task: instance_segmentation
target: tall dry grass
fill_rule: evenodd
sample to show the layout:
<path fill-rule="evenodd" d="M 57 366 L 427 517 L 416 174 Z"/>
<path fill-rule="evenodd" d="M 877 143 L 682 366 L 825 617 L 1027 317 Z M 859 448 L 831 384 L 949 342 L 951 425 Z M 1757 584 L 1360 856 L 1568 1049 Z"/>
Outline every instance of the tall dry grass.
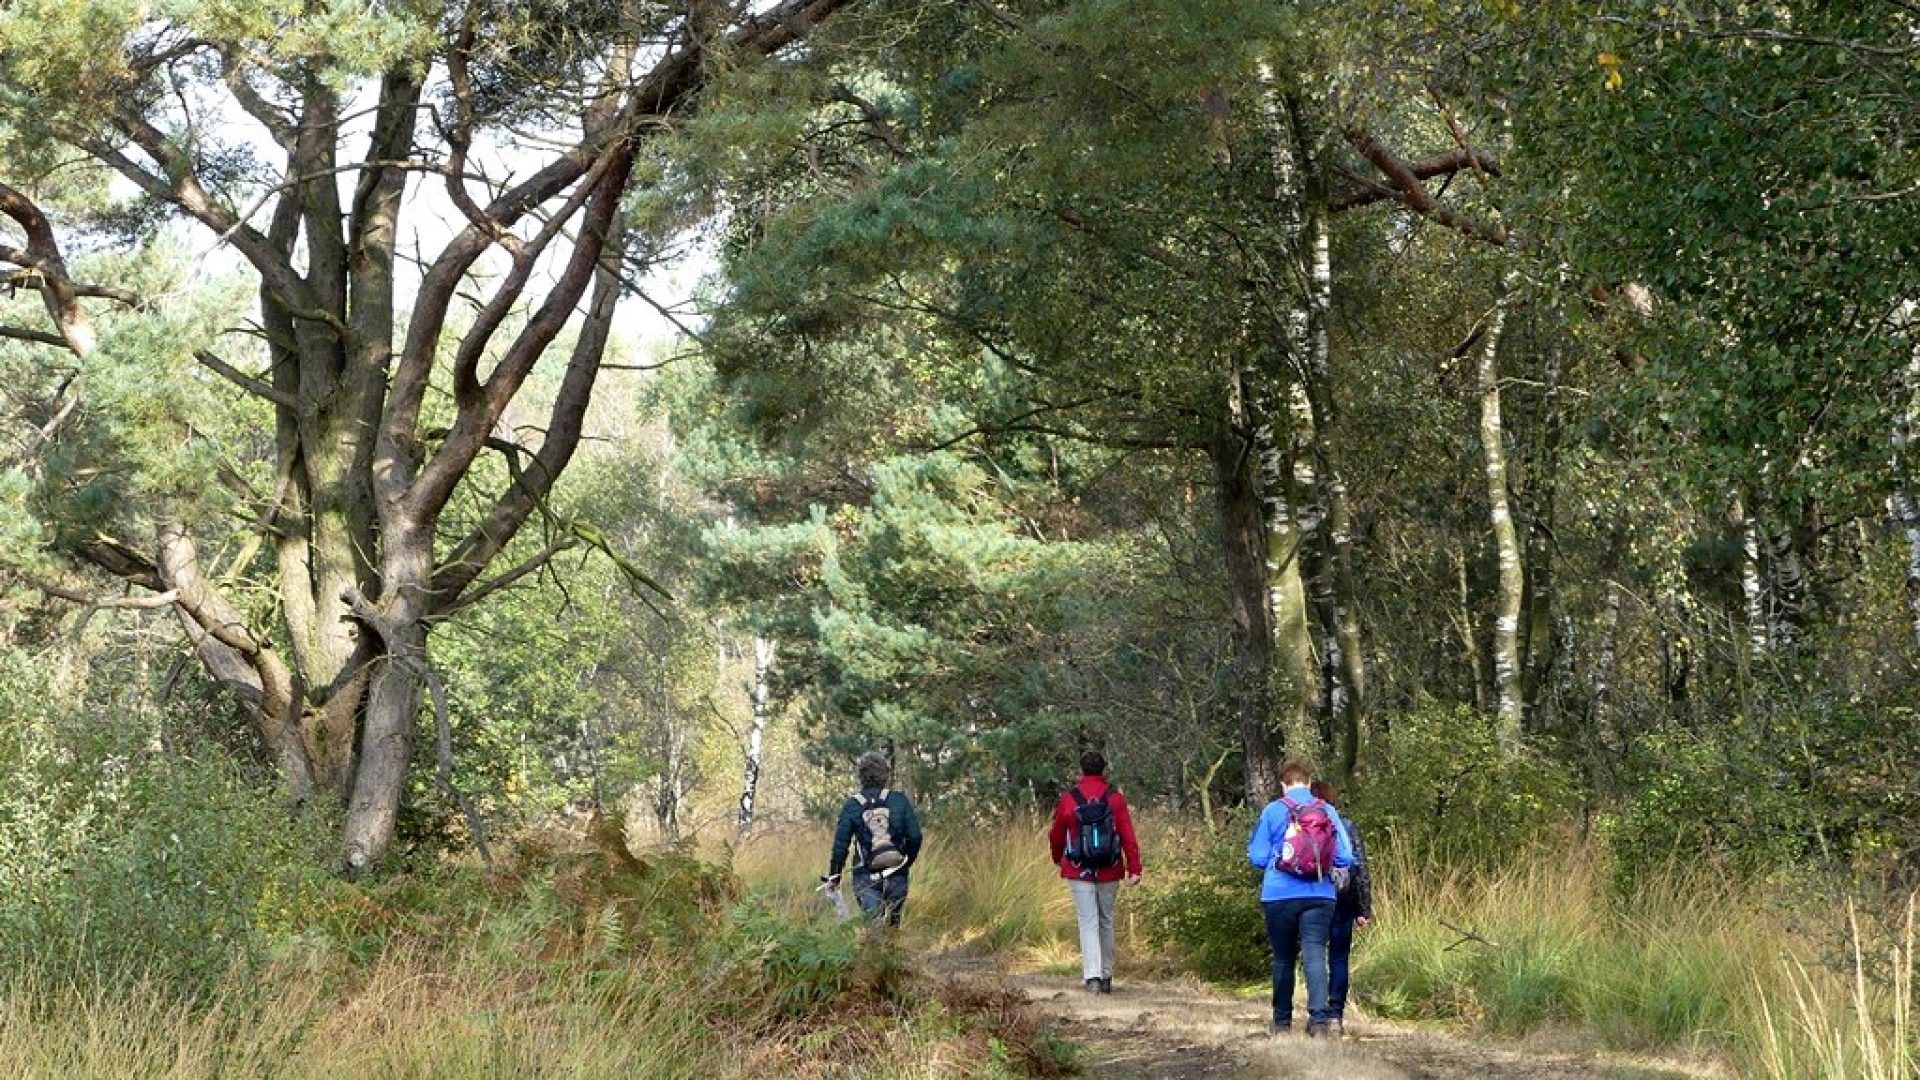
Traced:
<path fill-rule="evenodd" d="M 1754 1057 L 1769 1077 L 1817 1080 L 1911 1080 L 1920 1075 L 1920 1048 L 1916 1048 L 1914 978 L 1917 963 L 1915 914 L 1920 894 L 1909 894 L 1899 932 L 1890 940 L 1875 943 L 1875 935 L 1864 927 L 1856 905 L 1848 903 L 1851 971 L 1843 972 L 1814 968 L 1790 956 L 1772 981 L 1756 983 L 1764 1028 Z M 1883 950 L 1884 966 L 1869 963 L 1876 944 Z M 1781 982 L 1792 997 L 1782 1002 Z"/>
<path fill-rule="evenodd" d="M 425 1077 L 700 1077 L 745 1075 L 754 1039 L 726 1038 L 685 976 L 663 966 L 641 965 L 622 970 L 514 969 L 491 957 L 458 958 L 400 945 L 343 987 L 334 975 L 289 969 L 226 985 L 209 999 L 183 1000 L 156 986 L 90 987 L 27 977 L 0 991 L 0 1071 L 24 1077 L 281 1077 L 297 1080 L 350 1076 Z"/>
<path fill-rule="evenodd" d="M 1014 995 L 961 980 L 920 978 L 892 939 L 800 913 L 786 916 L 752 899 L 718 909 L 688 929 L 648 930 L 653 881 L 714 882 L 704 871 L 668 879 L 664 856 L 645 879 L 616 859 L 604 873 L 590 849 L 534 856 L 505 880 L 457 874 L 435 882 L 401 882 L 372 900 L 342 885 L 338 902 L 380 911 L 379 919 L 339 919 L 352 941 L 318 931 L 287 942 L 264 971 L 240 968 L 214 991 L 188 996 L 162 982 L 120 985 L 27 972 L 0 973 L 0 1075 L 38 1077 L 449 1077 L 817 1077 L 931 1080 L 1061 1075 L 1073 1055 Z"/>
<path fill-rule="evenodd" d="M 1707 867 L 1678 860 L 1621 895 L 1602 845 L 1568 840 L 1510 860 L 1499 870 L 1469 868 L 1382 845 L 1374 865 L 1378 920 L 1359 935 L 1354 986 L 1362 1007 L 1391 1017 L 1442 1020 L 1513 1037 L 1546 1029 L 1611 1048 L 1675 1053 L 1730 1064 L 1739 1074 L 1777 1078 L 1916 1080 L 1912 977 L 1916 960 L 1912 911 L 1893 935 L 1875 931 L 1875 922 L 1732 879 Z M 930 829 L 906 919 L 912 932 L 946 945 L 972 945 L 1041 965 L 1068 963 L 1076 955 L 1071 900 L 1046 856 L 1045 822 L 1020 820 L 993 825 Z M 752 888 L 788 897 L 798 911 L 823 910 L 815 886 L 832 835 L 814 829 L 759 838 L 738 850 L 735 867 Z M 1176 823 L 1147 819 L 1141 825 L 1149 870 L 1165 890 L 1176 844 L 1196 851 L 1208 842 Z M 1136 968 L 1157 960 L 1144 936 L 1127 934 L 1123 916 L 1121 958 Z M 1238 837 L 1219 836 L 1211 858 L 1233 858 Z M 1846 966 L 1821 962 L 1842 947 L 1852 952 Z M 1249 884 L 1248 912 L 1258 906 Z"/>
<path fill-rule="evenodd" d="M 1364 1003 L 1390 1016 L 1454 1019 L 1512 1035 L 1554 1026 L 1584 1033 L 1610 1047 L 1675 1051 L 1730 1061 L 1741 1074 L 1786 1078 L 1915 1080 L 1912 980 L 1915 960 L 1911 900 L 1903 938 L 1879 941 L 1849 904 L 1820 905 L 1811 895 L 1777 896 L 1700 867 L 1678 863 L 1642 879 L 1628 896 L 1615 890 L 1603 849 L 1572 843 L 1542 850 L 1495 872 L 1472 872 L 1392 851 L 1381 856 L 1375 874 L 1379 918 L 1356 946 L 1355 988 Z M 1820 961 L 1837 947 L 1851 950 L 1852 964 L 1840 968 Z M 1877 949 L 1885 963 L 1866 962 Z"/>

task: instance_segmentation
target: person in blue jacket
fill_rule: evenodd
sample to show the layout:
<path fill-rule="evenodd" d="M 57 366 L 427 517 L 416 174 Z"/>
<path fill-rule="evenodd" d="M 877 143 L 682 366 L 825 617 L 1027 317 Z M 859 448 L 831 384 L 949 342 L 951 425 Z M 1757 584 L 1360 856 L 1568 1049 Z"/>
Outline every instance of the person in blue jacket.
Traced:
<path fill-rule="evenodd" d="M 1328 943 L 1336 904 L 1336 884 L 1333 874 L 1305 877 L 1288 872 L 1276 864 L 1294 813 L 1319 805 L 1332 822 L 1335 842 L 1333 868 L 1344 869 L 1353 866 L 1353 851 L 1346 827 L 1332 806 L 1314 798 L 1310 790 L 1311 771 L 1299 760 L 1288 760 L 1281 769 L 1282 797 L 1266 805 L 1247 845 L 1250 865 L 1262 871 L 1261 900 L 1272 956 L 1272 1017 L 1270 1031 L 1276 1034 L 1292 1031 L 1292 1005 L 1296 954 L 1303 959 L 1308 1003 L 1308 1036 L 1326 1036 L 1332 1015 L 1329 1005 Z"/>

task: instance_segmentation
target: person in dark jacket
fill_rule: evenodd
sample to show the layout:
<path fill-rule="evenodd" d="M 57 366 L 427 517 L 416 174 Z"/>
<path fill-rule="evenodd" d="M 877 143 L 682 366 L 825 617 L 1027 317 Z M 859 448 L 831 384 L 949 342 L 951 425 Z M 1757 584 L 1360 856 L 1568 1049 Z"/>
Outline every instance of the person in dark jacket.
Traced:
<path fill-rule="evenodd" d="M 1373 916 L 1370 874 L 1361 834 L 1351 819 L 1343 818 L 1354 859 L 1345 885 L 1339 888 L 1328 941 L 1329 983 L 1328 1007 L 1331 1022 L 1344 1031 L 1343 1014 L 1350 982 L 1350 957 L 1355 929 L 1367 927 Z M 1312 796 L 1337 806 L 1337 792 L 1332 782 L 1316 779 L 1311 786 Z"/>
<path fill-rule="evenodd" d="M 1056 806 L 1049 837 L 1051 860 L 1060 868 L 1061 876 L 1069 881 L 1076 908 L 1086 990 L 1096 993 L 1111 993 L 1115 948 L 1114 917 L 1120 883 L 1139 885 L 1142 872 L 1141 855 L 1127 803 L 1121 793 L 1107 782 L 1105 756 L 1090 750 L 1081 756 L 1081 775 L 1077 783 L 1062 794 Z M 1104 801 L 1111 818 L 1112 831 L 1119 841 L 1120 858 L 1100 867 L 1083 866 L 1075 860 L 1070 841 L 1078 826 L 1078 810 L 1083 802 Z"/>
<path fill-rule="evenodd" d="M 871 918 L 884 919 L 888 926 L 899 926 L 909 887 L 908 868 L 916 861 L 922 845 L 922 829 L 910 800 L 903 792 L 890 790 L 891 764 L 886 754 L 873 750 L 861 756 L 855 764 L 859 790 L 845 801 L 838 821 L 825 882 L 829 889 L 836 889 L 850 852 L 853 856 L 853 891 L 862 910 Z"/>

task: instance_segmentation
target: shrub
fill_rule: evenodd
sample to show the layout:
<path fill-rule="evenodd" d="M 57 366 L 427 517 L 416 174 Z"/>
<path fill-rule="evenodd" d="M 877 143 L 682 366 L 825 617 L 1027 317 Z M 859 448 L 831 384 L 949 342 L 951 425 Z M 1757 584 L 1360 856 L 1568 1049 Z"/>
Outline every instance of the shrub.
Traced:
<path fill-rule="evenodd" d="M 1499 747 L 1493 717 L 1466 707 L 1427 702 L 1389 718 L 1365 772 L 1342 797 L 1341 812 L 1356 822 L 1373 849 L 1393 845 L 1447 862 L 1495 867 L 1544 838 L 1558 835 L 1559 827 L 1572 817 L 1574 783 L 1565 768 L 1527 751 L 1513 756 Z"/>
<path fill-rule="evenodd" d="M 1270 972 L 1270 956 L 1259 898 L 1259 875 L 1246 861 L 1246 841 L 1255 820 L 1249 811 L 1230 816 L 1217 831 L 1194 828 L 1189 833 L 1170 835 L 1155 875 L 1148 880 L 1144 928 L 1150 941 L 1177 951 L 1191 970 L 1204 977 L 1226 981 L 1254 980 Z"/>
<path fill-rule="evenodd" d="M 43 699 L 6 701 L 15 721 L 0 731 L 0 962 L 14 972 L 32 964 L 55 978 L 88 972 L 123 981 L 143 977 L 190 992 L 207 989 L 232 965 L 257 960 L 272 930 L 272 898 L 291 889 L 307 838 L 272 795 L 252 783 L 241 766 L 215 747 L 193 757 L 130 754 L 84 718 L 54 715 Z"/>

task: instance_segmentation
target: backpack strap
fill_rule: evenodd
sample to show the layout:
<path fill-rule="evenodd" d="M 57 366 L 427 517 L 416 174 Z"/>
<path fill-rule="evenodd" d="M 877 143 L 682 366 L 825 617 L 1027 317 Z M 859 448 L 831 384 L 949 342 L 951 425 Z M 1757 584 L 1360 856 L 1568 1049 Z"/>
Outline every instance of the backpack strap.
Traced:
<path fill-rule="evenodd" d="M 1083 807 L 1089 804 L 1091 800 L 1086 796 L 1077 785 L 1069 787 L 1069 793 L 1075 801 L 1076 807 Z"/>

